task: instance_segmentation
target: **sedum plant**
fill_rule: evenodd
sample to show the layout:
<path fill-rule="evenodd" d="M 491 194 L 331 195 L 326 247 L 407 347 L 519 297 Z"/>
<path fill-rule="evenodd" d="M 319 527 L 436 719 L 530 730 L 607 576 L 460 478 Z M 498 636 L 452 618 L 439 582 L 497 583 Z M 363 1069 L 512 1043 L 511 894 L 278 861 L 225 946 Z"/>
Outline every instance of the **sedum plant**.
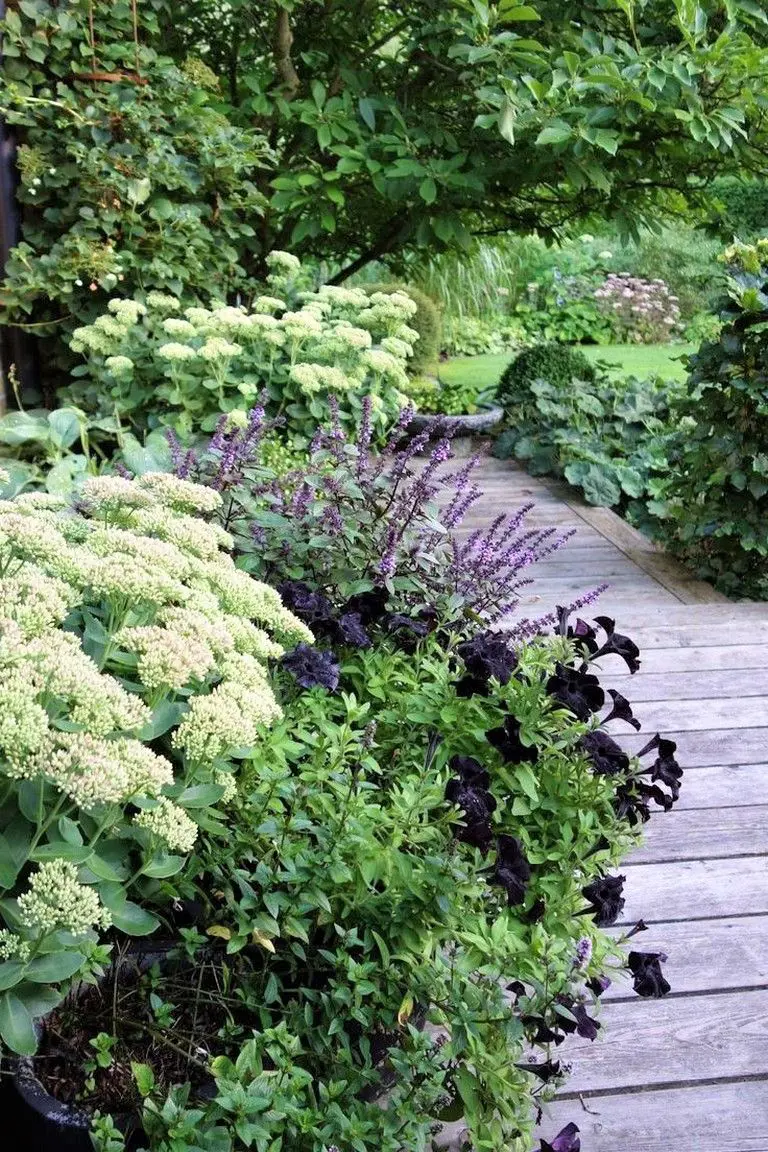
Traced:
<path fill-rule="evenodd" d="M 214 303 L 209 307 L 186 306 L 174 296 L 150 292 L 144 300 L 111 299 L 107 312 L 73 334 L 71 347 L 86 360 L 74 373 L 82 379 L 69 389 L 72 399 L 87 411 L 105 414 L 116 409 L 138 431 L 165 423 L 186 436 L 197 430 L 212 431 L 221 413 L 242 412 L 265 390 L 269 414 L 283 418 L 289 432 L 309 440 L 318 422 L 328 414 L 328 396 L 336 396 L 343 423 L 352 426 L 359 423 L 364 395 L 371 395 L 373 428 L 380 432 L 396 414 L 407 382 L 406 366 L 418 333 L 407 324 L 417 308 L 411 298 L 397 292 L 367 294 L 360 289 L 325 286 L 315 291 L 301 291 L 302 271 L 298 260 L 288 253 L 274 252 L 269 257 L 268 293 L 255 298 L 250 308 Z"/>
<path fill-rule="evenodd" d="M 36 1047 L 34 1020 L 56 1006 L 73 977 L 87 977 L 107 957 L 98 936 L 110 927 L 131 937 L 149 934 L 159 926 L 158 916 L 203 827 L 214 835 L 224 828 L 211 806 L 228 804 L 237 788 L 235 768 L 262 741 L 266 728 L 282 714 L 269 685 L 267 662 L 284 651 L 278 640 L 311 641 L 311 631 L 284 607 L 277 592 L 237 569 L 227 551 L 232 539 L 218 524 L 206 520 L 222 502 L 218 493 L 167 474 L 149 473 L 134 481 L 118 476 L 86 478 L 74 506 L 51 493 L 31 493 L 0 503 L 0 919 L 0 1042 L 13 1051 L 30 1054 Z"/>

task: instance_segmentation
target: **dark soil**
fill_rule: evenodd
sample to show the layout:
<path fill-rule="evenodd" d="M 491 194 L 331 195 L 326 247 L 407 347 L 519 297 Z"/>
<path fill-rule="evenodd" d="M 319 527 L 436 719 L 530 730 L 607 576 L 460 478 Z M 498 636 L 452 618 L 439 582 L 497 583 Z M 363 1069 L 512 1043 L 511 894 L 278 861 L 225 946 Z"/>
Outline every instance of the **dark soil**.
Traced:
<path fill-rule="evenodd" d="M 221 962 L 173 961 L 161 972 L 157 965 L 141 972 L 138 965 L 123 962 L 102 984 L 78 988 L 46 1021 L 44 1034 L 35 1061 L 35 1074 L 46 1090 L 62 1103 L 124 1116 L 137 1110 L 142 1102 L 131 1069 L 132 1062 L 149 1065 L 154 1075 L 156 1088 L 161 1094 L 173 1085 L 189 1081 L 199 1092 L 212 1082 L 207 1066 L 212 1056 L 226 1052 L 242 1032 L 243 1008 L 231 994 L 231 970 L 224 979 Z M 90 1042 L 100 1034 L 117 1037 L 108 1067 L 97 1066 L 98 1049 Z"/>

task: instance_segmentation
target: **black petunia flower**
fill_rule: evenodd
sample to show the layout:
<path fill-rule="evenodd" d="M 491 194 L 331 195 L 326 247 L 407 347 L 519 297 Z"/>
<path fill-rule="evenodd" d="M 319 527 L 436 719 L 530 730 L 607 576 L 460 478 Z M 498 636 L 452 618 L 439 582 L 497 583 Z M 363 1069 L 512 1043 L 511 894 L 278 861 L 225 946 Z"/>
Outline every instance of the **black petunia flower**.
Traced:
<path fill-rule="evenodd" d="M 509 835 L 501 835 L 497 842 L 497 857 L 494 869 L 489 879 L 489 884 L 502 886 L 506 890 L 509 907 L 518 905 L 524 901 L 527 885 L 531 876 L 531 870 L 519 840 Z"/>
<path fill-rule="evenodd" d="M 551 1143 L 541 1139 L 539 1152 L 580 1152 L 581 1148 L 580 1140 L 578 1135 L 579 1129 L 575 1123 L 571 1122 L 563 1128 L 553 1140 Z"/>
<path fill-rule="evenodd" d="M 588 980 L 586 985 L 593 994 L 598 998 L 611 986 L 612 982 L 606 975 L 599 975 Z"/>
<path fill-rule="evenodd" d="M 561 1071 L 561 1065 L 559 1061 L 547 1061 L 540 1063 L 517 1063 L 515 1066 L 519 1069 L 530 1073 L 539 1078 L 542 1082 L 546 1083 L 550 1080 L 560 1075 Z"/>
<path fill-rule="evenodd" d="M 631 951 L 628 957 L 628 966 L 633 976 L 633 988 L 641 997 L 652 998 L 659 998 L 665 996 L 672 988 L 661 972 L 661 964 L 667 960 L 667 956 L 663 953 L 647 953 Z"/>
<path fill-rule="evenodd" d="M 635 643 L 627 637 L 615 632 L 615 620 L 605 616 L 597 616 L 594 621 L 604 630 L 607 639 L 603 646 L 594 653 L 594 659 L 611 654 L 616 654 L 625 662 L 632 675 L 640 668 L 639 649 Z"/>
<path fill-rule="evenodd" d="M 359 613 L 363 624 L 367 626 L 373 623 L 381 621 L 386 612 L 386 606 L 388 598 L 388 593 L 385 587 L 378 587 L 355 595 L 348 600 L 343 609 L 344 613 L 352 612 Z"/>
<path fill-rule="evenodd" d="M 601 775 L 614 775 L 629 770 L 629 757 L 612 737 L 600 729 L 596 729 L 585 734 L 579 742 L 579 746 L 591 762 L 594 771 Z"/>
<path fill-rule="evenodd" d="M 470 757 L 453 756 L 448 766 L 458 774 L 448 782 L 446 789 L 446 799 L 463 810 L 465 825 L 454 828 L 457 839 L 480 848 L 484 854 L 488 851 L 492 837 L 490 819 L 497 806 L 495 799 L 488 790 L 490 778 L 488 773 L 479 762 Z"/>
<path fill-rule="evenodd" d="M 583 1038 L 594 1041 L 601 1026 L 599 1022 L 590 1017 L 584 1005 L 564 997 L 558 997 L 559 1002 L 574 1018 L 558 1014 L 558 1026 L 567 1034 L 576 1033 Z"/>
<path fill-rule="evenodd" d="M 546 687 L 547 693 L 566 707 L 580 720 L 586 721 L 603 707 L 605 700 L 605 693 L 600 685 L 597 677 L 585 671 L 557 663 L 555 673 L 548 681 Z"/>
<path fill-rule="evenodd" d="M 486 696 L 490 693 L 489 680 L 494 677 L 501 685 L 507 685 L 518 662 L 517 657 L 502 634 L 486 631 L 459 645 L 456 651 L 464 663 L 466 673 L 457 684 L 457 693 L 461 696 L 466 697 L 474 694 Z"/>
<path fill-rule="evenodd" d="M 522 743 L 520 737 L 521 723 L 513 716 L 509 715 L 505 719 L 503 725 L 487 731 L 486 736 L 490 744 L 498 750 L 506 763 L 536 763 L 538 758 L 538 749 L 534 746 L 527 746 Z"/>
<path fill-rule="evenodd" d="M 643 769 L 643 774 L 649 774 L 653 782 L 657 781 L 669 788 L 669 796 L 663 794 L 664 802 L 658 801 L 667 811 L 679 797 L 683 772 L 675 758 L 675 754 L 677 746 L 674 741 L 663 738 L 656 734 L 648 744 L 637 754 L 640 758 L 655 750 L 658 752 L 657 758 L 649 768 Z M 656 790 L 661 793 L 661 788 Z"/>
<path fill-rule="evenodd" d="M 574 641 L 586 648 L 587 652 L 591 655 L 599 649 L 596 630 L 583 619 L 578 618 L 572 627 L 568 622 L 573 609 L 557 606 L 557 626 L 555 630 L 555 634 Z"/>
<path fill-rule="evenodd" d="M 414 652 L 418 641 L 432 631 L 429 621 L 399 613 L 388 613 L 383 617 L 382 622 L 387 632 L 395 638 L 397 646 L 406 652 Z"/>
<path fill-rule="evenodd" d="M 322 593 L 312 588 L 303 581 L 285 581 L 276 586 L 284 604 L 302 620 L 316 631 L 322 631 L 324 627 L 330 627 L 333 623 L 334 616 L 333 607 L 329 599 Z"/>
<path fill-rule="evenodd" d="M 608 692 L 613 702 L 613 706 L 611 710 L 601 723 L 606 724 L 610 721 L 616 719 L 625 722 L 631 726 L 637 731 L 640 731 L 641 725 L 639 721 L 634 717 L 630 703 L 626 698 L 617 691 L 609 688 Z"/>
<path fill-rule="evenodd" d="M 651 816 L 650 801 L 655 800 L 663 806 L 668 799 L 662 789 L 649 786 L 638 780 L 634 779 L 622 784 L 617 788 L 613 803 L 614 809 L 619 819 L 625 820 L 633 827 L 648 821 Z"/>
<path fill-rule="evenodd" d="M 593 913 L 595 924 L 600 927 L 607 927 L 614 924 L 625 905 L 625 901 L 622 895 L 625 879 L 623 875 L 614 876 L 606 875 L 593 881 L 582 889 L 583 896 L 591 903 L 589 911 Z"/>
<path fill-rule="evenodd" d="M 346 612 L 339 619 L 337 625 L 337 632 L 340 640 L 357 648 L 368 648 L 371 644 L 371 639 L 363 625 L 361 616 L 359 612 Z"/>
<path fill-rule="evenodd" d="M 320 650 L 305 643 L 301 643 L 283 657 L 282 664 L 302 687 L 309 688 L 320 686 L 333 691 L 338 687 L 340 668 L 332 653 Z"/>
<path fill-rule="evenodd" d="M 564 1032 L 559 1032 L 550 1027 L 542 1017 L 532 1015 L 520 1017 L 520 1021 L 531 1043 L 542 1045 L 552 1044 L 559 1045 L 563 1043 L 566 1037 Z"/>

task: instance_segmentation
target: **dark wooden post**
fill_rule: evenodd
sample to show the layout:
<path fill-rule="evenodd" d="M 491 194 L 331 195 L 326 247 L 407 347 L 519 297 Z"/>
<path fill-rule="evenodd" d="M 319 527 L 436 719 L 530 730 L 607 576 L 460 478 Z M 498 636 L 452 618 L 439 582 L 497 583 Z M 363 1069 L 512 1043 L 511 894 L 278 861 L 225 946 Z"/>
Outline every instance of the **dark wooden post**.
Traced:
<path fill-rule="evenodd" d="M 2 300 L 0 296 L 0 413 L 4 410 L 9 399 L 7 383 L 12 364 L 23 390 L 36 392 L 38 383 L 38 360 L 36 344 L 32 337 L 22 329 L 2 323 Z M 20 221 L 15 192 L 18 178 L 15 163 L 16 144 L 13 131 L 0 117 L 0 268 L 5 269 L 10 249 L 20 240 Z M 0 0 L 0 19 L 4 19 L 6 7 L 4 0 Z M 4 62 L 0 51 L 0 71 Z"/>

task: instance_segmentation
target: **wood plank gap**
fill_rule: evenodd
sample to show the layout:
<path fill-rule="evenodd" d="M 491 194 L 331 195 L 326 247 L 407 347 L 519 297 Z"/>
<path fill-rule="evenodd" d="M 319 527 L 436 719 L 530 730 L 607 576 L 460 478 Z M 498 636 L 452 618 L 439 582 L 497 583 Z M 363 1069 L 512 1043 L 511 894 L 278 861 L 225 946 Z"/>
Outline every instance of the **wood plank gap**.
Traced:
<path fill-rule="evenodd" d="M 556 1101 L 587 1099 L 612 1096 L 626 1096 L 642 1094 L 654 1091 L 667 1091 L 680 1088 L 691 1088 L 729 1084 L 768 1082 L 768 1076 L 764 1073 L 746 1074 L 737 1075 L 675 1080 L 635 1086 L 620 1086 L 607 1088 L 585 1089 L 577 1091 L 558 1093 L 555 1097 Z"/>

